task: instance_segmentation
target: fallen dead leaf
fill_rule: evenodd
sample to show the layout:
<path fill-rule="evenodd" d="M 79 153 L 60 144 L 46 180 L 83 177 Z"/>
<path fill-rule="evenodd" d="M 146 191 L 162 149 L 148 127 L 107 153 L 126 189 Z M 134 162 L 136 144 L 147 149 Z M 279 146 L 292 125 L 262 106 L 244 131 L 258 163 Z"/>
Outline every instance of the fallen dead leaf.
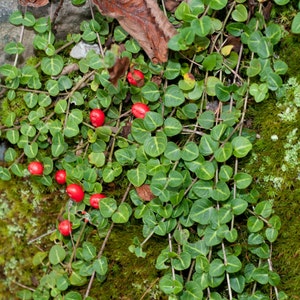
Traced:
<path fill-rule="evenodd" d="M 92 0 L 99 10 L 101 14 L 117 19 L 120 24 L 139 44 L 144 50 L 152 61 L 154 63 L 160 63 L 168 61 L 168 40 L 177 33 L 176 29 L 172 25 L 159 7 L 155 0 Z"/>
<path fill-rule="evenodd" d="M 141 186 L 136 188 L 137 193 L 140 198 L 145 201 L 149 201 L 153 200 L 156 196 L 151 192 L 150 185 L 146 184 L 144 184 Z"/>

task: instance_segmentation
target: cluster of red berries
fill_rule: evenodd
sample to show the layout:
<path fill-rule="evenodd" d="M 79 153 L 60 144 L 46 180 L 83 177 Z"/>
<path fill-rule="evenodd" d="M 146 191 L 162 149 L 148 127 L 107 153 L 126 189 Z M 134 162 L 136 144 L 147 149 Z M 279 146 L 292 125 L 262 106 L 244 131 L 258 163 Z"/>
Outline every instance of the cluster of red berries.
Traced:
<path fill-rule="evenodd" d="M 66 192 L 71 199 L 75 202 L 82 202 L 85 196 L 83 188 L 80 184 L 70 183 L 66 188 Z M 96 128 L 102 126 L 105 122 L 105 113 L 100 109 L 96 108 L 91 110 L 89 116 L 91 124 Z M 131 70 L 127 75 L 127 79 L 129 83 L 134 86 L 141 87 L 144 83 L 144 75 L 141 71 L 137 70 Z M 132 104 L 131 113 L 137 118 L 144 118 L 146 114 L 150 109 L 146 104 L 139 102 Z M 28 171 L 33 175 L 39 176 L 43 175 L 44 167 L 42 163 L 38 161 L 31 161 L 28 166 Z M 63 236 L 69 236 L 72 231 L 72 223 L 68 220 L 63 220 L 58 224 L 58 229 Z M 104 194 L 97 193 L 90 196 L 89 203 L 90 201 L 90 206 L 96 209 L 99 209 L 99 204 L 100 200 L 106 197 Z M 57 183 L 62 185 L 66 183 L 67 174 L 65 170 L 61 169 L 56 172 L 54 177 Z"/>

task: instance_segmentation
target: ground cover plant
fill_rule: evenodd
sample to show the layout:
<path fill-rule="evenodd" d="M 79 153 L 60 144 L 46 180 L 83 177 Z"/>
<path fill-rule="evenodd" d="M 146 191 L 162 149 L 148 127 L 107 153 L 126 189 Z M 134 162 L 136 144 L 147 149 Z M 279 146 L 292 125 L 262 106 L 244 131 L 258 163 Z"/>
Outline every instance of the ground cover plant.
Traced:
<path fill-rule="evenodd" d="M 284 75 L 287 71 L 287 64 L 276 55 L 276 49 L 287 29 L 277 21 L 275 9 L 288 5 L 293 16 L 292 31 L 298 34 L 300 30 L 299 14 L 289 1 L 275 1 L 273 11 L 270 2 L 256 2 L 216 0 L 208 1 L 194 0 L 187 2 L 181 2 L 173 12 L 167 12 L 162 0 L 162 8 L 179 33 L 169 40 L 169 60 L 163 64 L 153 64 L 137 43 L 114 20 L 95 13 L 91 19 L 80 23 L 81 34 L 70 34 L 66 41 L 56 41 L 50 17 L 35 18 L 31 12 L 15 11 L 9 19 L 16 26 L 32 28 L 36 33 L 33 43 L 37 56 L 27 60 L 25 65 L 17 67 L 18 56 L 24 51 L 22 41 L 8 43 L 4 51 L 16 56 L 15 65 L 0 65 L 0 72 L 3 76 L 1 87 L 6 93 L 2 101 L 1 124 L 1 137 L 8 141 L 9 147 L 5 153 L 5 165 L 0 167 L 1 181 L 11 181 L 18 177 L 27 179 L 49 191 L 60 191 L 63 201 L 57 209 L 58 218 L 52 219 L 57 228 L 49 235 L 53 245 L 37 252 L 32 262 L 44 272 L 34 288 L 28 286 L 15 292 L 20 299 L 97 299 L 97 292 L 93 288 L 105 283 L 111 267 L 106 251 L 108 241 L 117 226 L 140 226 L 141 232 L 124 251 L 128 251 L 140 259 L 147 260 L 147 243 L 156 236 L 164 243 L 154 263 L 159 275 L 157 281 L 160 292 L 155 297 L 151 292 L 152 286 L 140 293 L 136 298 L 199 299 L 289 299 L 285 292 L 277 289 L 281 279 L 272 265 L 273 244 L 278 236 L 282 222 L 273 209 L 273 202 L 267 198 L 261 198 L 251 175 L 240 167 L 240 162 L 248 158 L 257 134 L 245 125 L 248 103 L 260 103 L 282 88 Z M 75 59 L 69 54 L 72 47 L 81 41 L 98 44 L 100 55 L 91 49 L 84 58 Z M 129 60 L 129 66 L 112 82 L 113 70 L 122 68 L 122 62 Z M 85 1 L 73 1 L 77 5 Z"/>

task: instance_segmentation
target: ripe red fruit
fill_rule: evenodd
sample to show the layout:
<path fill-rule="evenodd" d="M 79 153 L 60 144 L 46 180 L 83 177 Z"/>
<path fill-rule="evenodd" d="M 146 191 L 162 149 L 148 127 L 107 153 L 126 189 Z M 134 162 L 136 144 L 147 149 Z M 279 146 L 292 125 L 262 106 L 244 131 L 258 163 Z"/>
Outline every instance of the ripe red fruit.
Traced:
<path fill-rule="evenodd" d="M 69 236 L 71 234 L 72 230 L 72 223 L 68 220 L 64 220 L 60 222 L 58 226 L 58 229 L 63 236 Z"/>
<path fill-rule="evenodd" d="M 71 184 L 67 186 L 66 191 L 69 197 L 76 202 L 81 202 L 84 198 L 84 191 L 82 187 L 80 185 L 76 184 Z"/>
<path fill-rule="evenodd" d="M 55 179 L 58 184 L 65 184 L 66 182 L 66 171 L 62 169 L 63 170 L 58 170 L 55 174 Z"/>
<path fill-rule="evenodd" d="M 144 118 L 147 112 L 151 110 L 149 108 L 146 104 L 138 102 L 134 104 L 133 105 L 131 110 L 133 115 L 137 118 Z"/>
<path fill-rule="evenodd" d="M 91 124 L 95 127 L 99 127 L 103 125 L 105 121 L 105 116 L 104 112 L 100 109 L 94 109 L 90 111 L 90 118 Z"/>
<path fill-rule="evenodd" d="M 37 161 L 32 161 L 34 162 L 30 162 L 28 166 L 28 171 L 33 175 L 42 175 L 44 170 L 44 167 L 42 163 Z"/>
<path fill-rule="evenodd" d="M 127 75 L 127 79 L 129 83 L 130 84 L 135 86 L 140 87 L 144 85 L 144 74 L 139 70 L 130 70 Z"/>
<path fill-rule="evenodd" d="M 99 203 L 101 199 L 106 198 L 107 197 L 103 194 L 94 194 L 90 196 L 90 205 L 94 208 L 98 209 L 99 207 Z"/>

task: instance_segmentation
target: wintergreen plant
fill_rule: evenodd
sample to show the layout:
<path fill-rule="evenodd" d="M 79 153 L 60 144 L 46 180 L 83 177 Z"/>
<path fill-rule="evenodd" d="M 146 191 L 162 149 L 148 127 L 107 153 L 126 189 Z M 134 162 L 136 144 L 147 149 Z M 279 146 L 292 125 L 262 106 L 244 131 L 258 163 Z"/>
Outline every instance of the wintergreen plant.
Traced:
<path fill-rule="evenodd" d="M 5 64 L 0 67 L 0 72 L 4 77 L 1 87 L 8 90 L 2 105 L 1 136 L 11 144 L 4 156 L 8 166 L 0 166 L 0 180 L 13 180 L 14 176 L 24 177 L 29 175 L 26 164 L 36 159 L 44 164 L 43 176 L 37 176 L 31 179 L 51 189 L 59 187 L 53 179 L 54 172 L 59 169 L 67 170 L 67 183 L 81 184 L 85 192 L 84 200 L 78 203 L 71 200 L 64 203 L 64 218 L 72 222 L 72 237 L 64 237 L 56 230 L 50 237 L 56 243 L 47 251 L 40 251 L 33 258 L 33 265 L 47 265 L 47 270 L 34 291 L 24 289 L 18 292 L 19 299 L 89 299 L 94 281 L 103 282 L 109 271 L 109 262 L 105 254 L 105 247 L 115 224 L 130 224 L 134 218 L 141 226 L 144 240 L 134 239 L 128 251 L 147 260 L 145 245 L 154 234 L 166 239 L 166 245 L 157 258 L 155 267 L 163 274 L 159 280 L 159 288 L 170 299 L 287 299 L 285 293 L 276 289 L 281 279 L 272 266 L 272 246 L 278 235 L 282 223 L 273 210 L 272 201 L 260 198 L 251 175 L 239 169 L 239 161 L 250 154 L 255 137 L 244 127 L 245 115 L 249 101 L 262 102 L 283 85 L 282 76 L 287 70 L 287 64 L 276 57 L 276 45 L 280 42 L 283 30 L 281 26 L 264 18 L 262 2 L 250 8 L 243 0 L 229 2 L 225 0 L 194 0 L 180 4 L 170 18 L 178 28 L 178 34 L 169 41 L 170 57 L 166 64 L 154 65 L 144 55 L 138 44 L 116 23 L 97 14 L 92 20 L 81 22 L 81 34 L 70 34 L 62 47 L 52 32 L 50 19 L 46 17 L 36 19 L 32 13 L 14 12 L 9 19 L 13 25 L 32 28 L 36 33 L 33 44 L 39 55 L 21 67 Z M 121 55 L 130 59 L 130 63 L 145 74 L 145 84 L 141 87 L 130 86 L 124 78 L 120 78 L 115 86 L 110 81 L 109 70 L 116 62 L 121 42 L 126 46 Z M 99 43 L 100 55 L 91 50 L 86 57 L 76 60 L 68 56 L 69 47 L 82 40 L 89 43 Z M 96 108 L 104 110 L 106 117 L 104 126 L 96 128 L 89 123 L 89 111 Z M 150 109 L 144 118 L 133 118 L 130 112 L 131 105 L 137 102 L 147 103 Z M 18 56 L 25 50 L 21 42 L 11 42 L 5 48 L 6 53 Z M 99 209 L 90 208 L 89 195 L 103 192 L 108 196 L 101 200 Z M 105 193 L 111 182 L 121 191 Z M 293 31 L 297 32 L 299 24 L 298 14 L 293 22 Z M 108 50 L 103 46 L 112 36 L 113 46 Z M 64 71 L 72 64 L 77 65 L 70 73 Z M 143 189 L 150 201 L 146 201 L 139 189 Z M 277 1 L 277 5 L 286 5 L 289 1 Z M 97 239 L 90 234 L 95 230 Z M 73 1 L 80 5 L 85 1 Z M 76 287 L 82 287 L 80 294 Z"/>

